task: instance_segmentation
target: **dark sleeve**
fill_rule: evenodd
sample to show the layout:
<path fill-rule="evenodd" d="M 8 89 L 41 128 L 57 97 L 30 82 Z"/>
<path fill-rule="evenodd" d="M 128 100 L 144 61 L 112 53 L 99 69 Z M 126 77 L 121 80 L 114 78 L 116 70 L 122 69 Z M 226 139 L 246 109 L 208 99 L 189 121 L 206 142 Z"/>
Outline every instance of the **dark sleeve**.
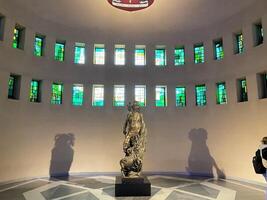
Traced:
<path fill-rule="evenodd" d="M 260 157 L 260 150 L 257 150 L 255 154 L 257 156 L 255 157 Z"/>
<path fill-rule="evenodd" d="M 262 151 L 262 155 L 265 160 L 267 160 L 267 148 L 264 148 Z"/>

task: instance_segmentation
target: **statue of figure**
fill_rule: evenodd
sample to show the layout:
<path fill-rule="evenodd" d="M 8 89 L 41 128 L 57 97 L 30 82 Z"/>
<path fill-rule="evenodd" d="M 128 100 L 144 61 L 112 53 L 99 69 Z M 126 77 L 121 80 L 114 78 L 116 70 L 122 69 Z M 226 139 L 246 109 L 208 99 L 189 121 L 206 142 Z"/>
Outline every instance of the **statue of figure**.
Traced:
<path fill-rule="evenodd" d="M 140 112 L 140 108 L 139 103 L 135 101 L 133 104 L 129 103 L 128 108 L 128 113 L 126 121 L 123 128 L 123 133 L 125 137 L 123 145 L 123 150 L 125 154 L 125 157 L 120 161 L 122 176 L 128 178 L 133 178 L 140 177 L 142 169 L 143 163 L 143 159 L 145 150 L 146 142 L 146 133 L 147 133 L 144 121 L 143 116 Z"/>

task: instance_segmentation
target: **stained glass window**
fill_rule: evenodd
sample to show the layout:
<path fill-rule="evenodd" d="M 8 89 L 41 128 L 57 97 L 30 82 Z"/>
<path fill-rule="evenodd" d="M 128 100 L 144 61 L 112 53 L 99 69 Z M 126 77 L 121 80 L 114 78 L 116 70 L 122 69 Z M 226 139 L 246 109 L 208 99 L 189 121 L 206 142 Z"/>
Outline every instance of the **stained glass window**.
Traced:
<path fill-rule="evenodd" d="M 37 36 L 35 37 L 34 48 L 34 55 L 37 56 L 43 56 L 43 49 L 44 41 L 44 37 Z"/>
<path fill-rule="evenodd" d="M 55 45 L 55 60 L 63 62 L 61 61 L 64 61 L 65 57 L 65 43 L 61 43 L 57 42 Z"/>
<path fill-rule="evenodd" d="M 32 80 L 31 82 L 30 89 L 30 102 L 39 102 L 41 101 L 40 96 L 40 81 L 36 80 Z"/>
<path fill-rule="evenodd" d="M 138 105 L 142 107 L 146 106 L 146 86 L 142 85 L 136 85 L 135 88 L 135 101 L 136 101 L 140 104 Z"/>
<path fill-rule="evenodd" d="M 136 48 L 135 51 L 135 65 L 138 66 L 142 66 L 146 65 L 146 52 L 145 48 Z"/>
<path fill-rule="evenodd" d="M 156 49 L 155 52 L 155 65 L 158 66 L 166 66 L 166 50 L 164 49 Z"/>
<path fill-rule="evenodd" d="M 114 88 L 114 98 L 113 105 L 117 107 L 124 106 L 125 106 L 125 86 L 123 85 L 115 85 Z"/>
<path fill-rule="evenodd" d="M 5 17 L 0 15 L 0 40 L 3 41 L 4 39 L 4 29 L 5 21 Z"/>
<path fill-rule="evenodd" d="M 105 63 L 105 49 L 104 47 L 96 46 L 95 45 L 94 56 L 94 64 L 99 65 L 104 65 Z"/>
<path fill-rule="evenodd" d="M 237 34 L 236 37 L 237 52 L 235 53 L 240 54 L 244 52 L 244 43 L 243 34 L 241 33 L 239 34 Z"/>
<path fill-rule="evenodd" d="M 8 98 L 12 99 L 16 98 L 14 97 L 15 95 L 14 96 L 15 88 L 15 76 L 11 75 L 10 75 L 8 83 Z"/>
<path fill-rule="evenodd" d="M 85 64 L 85 44 L 83 43 L 76 43 L 75 48 L 74 63 L 77 64 Z"/>
<path fill-rule="evenodd" d="M 72 90 L 73 88 L 72 93 L 72 105 L 77 106 L 81 106 L 83 105 L 84 95 L 84 88 L 82 84 L 74 84 Z"/>
<path fill-rule="evenodd" d="M 96 107 L 100 107 L 104 106 L 104 85 L 93 85 L 93 92 L 92 96 L 93 94 L 92 106 Z"/>
<path fill-rule="evenodd" d="M 217 41 L 215 41 L 214 44 L 214 50 L 215 50 L 214 52 L 215 60 L 221 60 L 225 57 L 224 56 L 223 41 L 221 40 Z"/>
<path fill-rule="evenodd" d="M 257 74 L 257 76 L 258 82 L 257 80 L 258 86 L 258 93 L 259 99 L 263 99 L 267 98 L 267 73 L 265 72 L 263 73 L 261 73 Z"/>
<path fill-rule="evenodd" d="M 217 83 L 217 104 L 221 105 L 223 104 L 227 104 L 227 99 L 226 84 L 224 83 Z"/>
<path fill-rule="evenodd" d="M 20 95 L 20 82 L 21 76 L 17 75 L 15 75 L 11 74 L 8 81 L 8 98 L 10 99 L 14 99 L 18 100 Z"/>
<path fill-rule="evenodd" d="M 204 52 L 204 48 L 203 44 L 199 45 L 195 45 L 194 50 L 194 56 L 195 64 L 202 63 L 204 63 L 205 59 Z"/>
<path fill-rule="evenodd" d="M 166 107 L 167 105 L 167 87 L 165 86 L 156 86 L 156 107 Z"/>
<path fill-rule="evenodd" d="M 15 27 L 14 31 L 13 42 L 13 46 L 12 44 L 13 48 L 20 48 L 21 34 L 22 30 L 17 27 Z"/>
<path fill-rule="evenodd" d="M 124 47 L 120 45 L 116 46 L 115 47 L 115 65 L 125 65 L 125 47 Z"/>
<path fill-rule="evenodd" d="M 207 104 L 206 93 L 206 86 L 204 85 L 198 85 L 195 87 L 196 97 L 196 105 L 199 106 L 205 106 Z"/>
<path fill-rule="evenodd" d="M 53 83 L 52 86 L 51 102 L 51 104 L 62 104 L 63 94 L 63 84 L 57 83 Z"/>
<path fill-rule="evenodd" d="M 239 80 L 238 81 L 239 90 L 238 99 L 239 97 L 238 102 L 244 102 L 248 101 L 248 94 L 247 87 L 247 83 L 246 79 L 241 79 Z"/>
<path fill-rule="evenodd" d="M 257 46 L 263 43 L 264 39 L 264 33 L 262 23 L 257 23 L 259 24 L 255 24 L 255 29 L 254 27 L 255 31 L 254 30 L 255 37 L 255 46 Z"/>
<path fill-rule="evenodd" d="M 186 88 L 184 87 L 176 87 L 176 106 L 179 107 L 185 107 L 186 105 Z"/>
<path fill-rule="evenodd" d="M 180 48 L 175 48 L 174 52 L 175 60 L 175 66 L 180 66 L 185 64 L 185 52 L 184 47 Z"/>

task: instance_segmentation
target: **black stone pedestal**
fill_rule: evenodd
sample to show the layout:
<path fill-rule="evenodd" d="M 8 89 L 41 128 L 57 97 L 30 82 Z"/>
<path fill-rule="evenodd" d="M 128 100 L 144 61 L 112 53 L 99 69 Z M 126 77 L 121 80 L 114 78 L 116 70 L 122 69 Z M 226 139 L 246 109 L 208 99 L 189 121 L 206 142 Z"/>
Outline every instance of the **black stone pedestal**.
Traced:
<path fill-rule="evenodd" d="M 148 177 L 132 178 L 124 178 L 120 176 L 118 176 L 116 177 L 115 190 L 115 196 L 118 197 L 137 196 L 151 196 L 151 184 L 147 178 Z"/>

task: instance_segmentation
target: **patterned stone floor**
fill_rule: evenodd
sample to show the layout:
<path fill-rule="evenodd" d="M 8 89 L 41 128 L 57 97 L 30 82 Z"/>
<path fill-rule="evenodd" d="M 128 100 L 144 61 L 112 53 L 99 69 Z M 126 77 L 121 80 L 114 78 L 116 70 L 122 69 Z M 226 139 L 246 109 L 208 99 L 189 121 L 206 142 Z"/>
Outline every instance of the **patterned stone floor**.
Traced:
<path fill-rule="evenodd" d="M 0 200 L 110 200 L 114 199 L 123 200 L 264 200 L 265 192 L 265 186 L 231 180 L 220 180 L 181 176 L 177 177 L 165 176 L 150 176 L 148 177 L 152 184 L 152 197 L 128 197 L 114 198 L 114 189 L 115 177 L 109 176 L 71 176 L 68 181 L 56 180 L 50 180 L 46 178 L 33 179 L 15 182 L 0 183 Z"/>

